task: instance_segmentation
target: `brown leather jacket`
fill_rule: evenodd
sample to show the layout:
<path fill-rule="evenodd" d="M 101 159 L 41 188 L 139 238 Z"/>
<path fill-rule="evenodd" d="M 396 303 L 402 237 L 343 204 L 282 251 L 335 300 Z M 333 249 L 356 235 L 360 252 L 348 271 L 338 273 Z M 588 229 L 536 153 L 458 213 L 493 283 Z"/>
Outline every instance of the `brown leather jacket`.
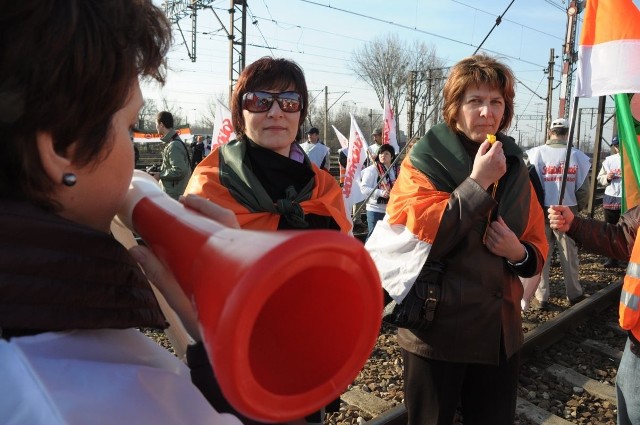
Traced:
<path fill-rule="evenodd" d="M 610 224 L 598 220 L 583 218 L 575 216 L 567 233 L 567 234 L 585 249 L 596 254 L 627 261 L 630 257 L 640 222 L 640 207 L 635 207 L 622 214 L 617 224 Z"/>
<path fill-rule="evenodd" d="M 545 260 L 547 247 L 542 210 L 531 186 L 521 152 L 512 139 L 500 134 L 498 139 L 503 143 L 508 165 L 507 172 L 500 180 L 496 197 L 499 202 L 493 199 L 491 191 L 485 191 L 469 176 L 472 158 L 452 133 L 436 126 L 413 147 L 410 158 L 412 164 L 424 171 L 430 182 L 435 182 L 438 190 L 451 193 L 443 210 L 438 228 L 429 256 L 442 261 L 445 269 L 442 280 L 441 299 L 432 325 L 425 331 L 419 332 L 406 329 L 398 329 L 399 346 L 414 354 L 439 361 L 498 365 L 502 346 L 508 358 L 521 348 L 523 341 L 520 303 L 524 289 L 518 276 L 529 277 L 540 272 Z M 523 265 L 510 265 L 505 259 L 490 252 L 483 243 L 483 235 L 492 212 L 500 215 L 527 248 L 528 258 Z"/>

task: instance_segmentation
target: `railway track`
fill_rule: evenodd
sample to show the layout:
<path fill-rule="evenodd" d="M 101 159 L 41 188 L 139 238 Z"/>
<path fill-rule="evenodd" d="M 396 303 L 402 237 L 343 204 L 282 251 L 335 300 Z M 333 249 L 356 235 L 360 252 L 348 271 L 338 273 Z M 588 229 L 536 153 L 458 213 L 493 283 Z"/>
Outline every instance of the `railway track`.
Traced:
<path fill-rule="evenodd" d="M 518 418 L 515 425 L 531 425 L 535 424 L 554 425 L 580 424 L 589 425 L 616 425 L 615 378 L 619 361 L 627 335 L 617 327 L 617 308 L 624 269 L 606 269 L 601 266 L 605 258 L 580 252 L 580 281 L 588 298 L 570 308 L 564 296 L 563 276 L 557 259 L 551 265 L 551 311 L 535 310 L 535 305 L 522 316 L 525 339 L 518 397 Z M 340 412 L 327 415 L 325 425 L 391 425 L 406 424 L 407 418 L 403 403 L 402 360 L 393 328 L 383 324 L 376 346 L 360 374 L 343 394 Z M 168 349 L 172 349 L 161 331 L 147 334 Z M 464 424 L 462 418 L 453 425 Z"/>
<path fill-rule="evenodd" d="M 615 330 L 614 315 L 621 285 L 618 281 L 597 292 L 582 302 L 557 314 L 552 319 L 538 324 L 528 322 L 522 354 L 524 363 L 521 374 L 517 411 L 520 425 L 538 424 L 557 425 L 574 423 L 607 424 L 615 425 L 615 372 L 626 336 L 620 331 Z M 383 412 L 369 421 L 359 421 L 371 425 L 403 425 L 407 423 L 406 409 L 400 404 Z M 358 400 L 347 394 L 342 399 Z M 363 407 L 367 411 L 371 411 L 372 407 Z"/>

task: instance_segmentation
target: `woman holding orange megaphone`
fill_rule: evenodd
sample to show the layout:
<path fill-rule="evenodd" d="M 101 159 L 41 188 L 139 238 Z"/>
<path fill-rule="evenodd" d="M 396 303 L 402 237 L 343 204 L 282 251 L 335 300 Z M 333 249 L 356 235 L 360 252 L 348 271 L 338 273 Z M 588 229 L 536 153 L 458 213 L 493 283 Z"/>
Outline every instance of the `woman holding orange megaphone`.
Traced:
<path fill-rule="evenodd" d="M 149 187 L 132 206 L 134 154 L 129 132 L 136 123 L 143 102 L 138 77 L 151 77 L 164 83 L 165 56 L 171 44 L 171 24 L 151 0 L 25 1 L 8 3 L 0 14 L 0 38 L 12 43 L 0 43 L 0 416 L 5 423 L 48 424 L 85 424 L 108 420 L 109 423 L 239 425 L 234 415 L 217 413 L 191 381 L 189 367 L 137 330 L 144 327 L 162 328 L 167 325 L 147 278 L 155 282 L 195 339 L 201 332 L 216 366 L 223 387 L 240 409 L 260 421 L 290 421 L 336 397 L 364 363 L 375 339 L 380 313 L 380 292 L 361 289 L 366 284 L 352 278 L 345 282 L 337 272 L 346 268 L 350 254 L 360 252 L 347 243 L 335 245 L 335 238 L 321 234 L 319 244 L 304 248 L 300 242 L 306 236 L 290 237 L 282 232 L 243 235 L 233 213 L 192 195 L 183 199 L 183 206 Z M 130 253 L 115 240 L 109 229 L 116 212 L 129 208 L 133 228 L 141 229 L 158 258 L 145 247 L 134 247 Z M 308 335 L 317 335 L 331 325 L 337 329 L 343 319 L 347 322 L 336 347 L 321 352 L 322 360 L 305 366 Z M 290 246 L 323 252 L 334 249 L 343 255 L 329 257 L 329 268 L 316 267 L 312 261 L 284 268 L 282 260 L 296 258 L 288 254 Z M 207 258 L 190 258 L 186 265 L 171 263 L 172 256 L 197 248 L 218 255 L 218 265 Z M 176 223 L 168 229 L 146 227 L 154 218 L 145 216 L 150 211 Z M 175 236 L 171 252 L 162 238 L 176 228 L 196 238 L 186 241 Z M 292 355 L 279 364 L 274 361 L 283 346 Z M 365 275 L 367 289 L 379 285 L 377 275 Z M 192 362 L 191 374 L 206 382 L 207 376 Z M 341 316 L 350 304 L 363 317 Z M 371 258 L 352 256 L 367 269 Z M 189 293 L 199 308 L 194 310 L 182 291 Z M 316 274 L 331 281 L 324 291 Z M 183 281 L 181 290 L 166 265 Z M 198 281 L 183 270 L 186 267 L 197 272 Z M 244 255 L 227 255 L 218 245 Z M 335 320 L 318 320 L 337 311 Z M 267 408 L 259 403 L 262 397 L 272 404 Z M 29 52 L 39 59 L 36 64 L 24 52 Z M 309 317 L 304 317 L 301 306 L 308 307 Z"/>
<path fill-rule="evenodd" d="M 3 423 L 56 425 L 96 423 L 149 424 L 196 424 L 239 425 L 239 420 L 231 415 L 217 413 L 191 382 L 188 368 L 177 358 L 137 330 L 142 327 L 163 328 L 167 325 L 147 279 L 127 250 L 110 235 L 110 223 L 123 204 L 133 173 L 134 153 L 129 135 L 143 103 L 138 77 L 150 77 L 164 83 L 165 56 L 171 44 L 171 25 L 163 11 L 149 0 L 122 0 L 42 1 L 28 0 L 4 4 L 0 20 L 0 38 L 12 43 L 0 43 L 0 132 L 4 135 L 0 141 L 0 325 L 0 415 Z M 191 198 L 186 203 L 209 210 L 209 201 Z M 158 270 L 157 276 L 171 276 Z"/>

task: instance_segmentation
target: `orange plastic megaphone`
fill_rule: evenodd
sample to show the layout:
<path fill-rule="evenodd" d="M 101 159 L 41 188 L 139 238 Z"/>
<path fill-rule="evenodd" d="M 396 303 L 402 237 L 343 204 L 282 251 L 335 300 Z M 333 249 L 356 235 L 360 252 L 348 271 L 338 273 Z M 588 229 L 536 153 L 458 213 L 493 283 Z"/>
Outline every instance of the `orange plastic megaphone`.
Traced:
<path fill-rule="evenodd" d="M 354 379 L 369 357 L 378 336 L 381 322 L 382 294 L 378 272 L 361 242 L 340 232 L 327 230 L 293 231 L 256 231 L 231 229 L 190 210 L 164 193 L 152 177 L 138 170 L 133 177 L 125 207 L 119 215 L 129 228 L 141 235 L 145 242 L 175 275 L 183 290 L 192 300 L 197 311 L 203 340 L 221 388 L 228 401 L 245 416 L 264 422 L 281 422 L 301 418 L 323 407 L 340 395 Z"/>

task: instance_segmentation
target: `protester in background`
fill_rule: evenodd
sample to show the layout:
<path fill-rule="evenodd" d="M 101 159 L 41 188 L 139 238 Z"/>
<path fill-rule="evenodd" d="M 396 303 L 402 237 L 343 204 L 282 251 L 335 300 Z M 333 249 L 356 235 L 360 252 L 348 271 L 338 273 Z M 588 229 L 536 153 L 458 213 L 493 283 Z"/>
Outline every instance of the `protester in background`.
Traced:
<path fill-rule="evenodd" d="M 438 303 L 433 321 L 426 330 L 398 329 L 398 341 L 403 354 L 405 402 L 410 425 L 451 424 L 460 403 L 465 425 L 489 424 L 510 425 L 514 424 L 521 348 L 523 340 L 520 304 L 523 289 L 519 276 L 531 276 L 541 271 L 547 249 L 542 211 L 531 186 L 521 152 L 514 140 L 503 133 L 510 125 L 514 112 L 515 79 L 507 65 L 481 53 L 464 59 L 452 67 L 443 92 L 443 109 L 444 123 L 436 125 L 415 145 L 405 160 L 390 197 L 385 218 L 378 223 L 366 245 L 379 270 L 385 288 L 397 302 L 401 302 L 429 261 L 441 261 L 444 270 L 440 277 Z M 491 145 L 488 134 L 496 135 L 497 141 Z"/>
<path fill-rule="evenodd" d="M 211 151 L 212 143 L 212 139 L 210 135 L 208 135 L 206 136 L 205 145 L 204 156 L 208 156 Z"/>
<path fill-rule="evenodd" d="M 624 280 L 619 308 L 619 322 L 621 327 L 628 332 L 628 337 L 618 369 L 616 381 L 617 408 L 618 412 L 617 425 L 640 425 L 640 388 L 638 384 L 640 380 L 640 317 L 638 309 L 638 301 L 640 293 L 640 244 L 637 240 L 638 228 L 640 224 L 640 208 L 635 207 L 622 214 L 616 224 L 578 217 L 569 206 L 550 206 L 548 216 L 551 228 L 560 232 L 564 232 L 588 251 L 611 258 L 630 262 Z"/>
<path fill-rule="evenodd" d="M 399 171 L 399 164 L 391 165 L 395 159 L 395 149 L 389 144 L 383 144 L 378 150 L 377 157 L 374 164 L 364 169 L 362 173 L 360 184 L 363 195 L 367 198 L 366 210 L 368 231 L 367 238 L 371 235 L 375 227 L 376 223 L 384 217 L 391 190 L 397 178 Z"/>
<path fill-rule="evenodd" d="M 347 145 L 346 147 L 340 148 L 338 151 L 338 158 L 340 174 L 339 177 L 339 182 L 341 186 L 345 183 L 344 182 L 345 177 L 348 158 L 348 153 L 349 149 Z"/>
<path fill-rule="evenodd" d="M 613 136 L 611 144 L 611 153 L 603 162 L 599 173 L 597 177 L 600 184 L 605 187 L 603 201 L 604 221 L 611 224 L 616 224 L 620 218 L 621 210 L 622 180 L 621 159 L 619 153 L 619 145 L 618 136 Z M 606 268 L 618 267 L 618 261 L 614 258 L 608 258 L 602 266 Z"/>
<path fill-rule="evenodd" d="M 371 134 L 373 142 L 368 148 L 368 155 L 365 162 L 365 167 L 371 166 L 374 162 L 377 155 L 378 150 L 382 144 L 382 128 L 375 128 Z"/>
<path fill-rule="evenodd" d="M 378 150 L 382 145 L 382 129 L 380 128 L 375 128 L 372 133 L 373 142 L 374 143 L 369 146 L 369 152 L 371 153 L 371 157 L 374 158 L 376 157 Z"/>
<path fill-rule="evenodd" d="M 192 151 L 193 152 L 191 160 L 191 168 L 192 170 L 201 162 L 204 157 L 204 152 L 205 148 L 204 141 L 204 136 L 198 135 L 195 140 L 191 143 Z"/>
<path fill-rule="evenodd" d="M 330 150 L 327 146 L 320 142 L 318 129 L 312 126 L 307 133 L 307 142 L 300 144 L 300 146 L 312 162 L 320 168 L 328 172 L 330 171 Z"/>
<path fill-rule="evenodd" d="M 165 57 L 171 45 L 171 25 L 163 11 L 149 0 L 87 0 L 67 2 L 27 0 L 3 4 L 0 25 L 0 55 L 2 62 L 0 69 L 0 130 L 4 136 L 0 144 L 0 351 L 0 416 L 5 424 L 94 423 L 98 421 L 125 424 L 180 423 L 239 424 L 237 418 L 217 414 L 190 381 L 187 367 L 168 351 L 145 336 L 137 328 L 163 328 L 167 325 L 148 281 L 131 254 L 110 234 L 110 225 L 117 211 L 121 209 L 132 178 L 134 158 L 130 135 L 143 103 L 138 77 L 143 75 L 164 83 Z M 136 259 L 144 258 L 145 271 L 158 278 L 159 287 L 178 286 L 156 258 L 142 246 L 131 250 Z M 206 200 L 189 198 L 184 204 L 223 212 Z M 238 222 L 211 216 L 231 226 Z"/>
<path fill-rule="evenodd" d="M 549 138 L 544 145 L 533 148 L 527 151 L 528 162 L 535 168 L 543 188 L 545 209 L 552 205 L 558 204 L 563 176 L 569 129 L 567 121 L 562 117 L 552 121 L 548 134 Z M 579 281 L 579 266 L 578 249 L 574 241 L 565 235 L 550 228 L 547 220 L 545 227 L 546 236 L 549 246 L 549 251 L 535 296 L 542 311 L 550 308 L 549 300 L 550 294 L 550 269 L 554 251 L 556 245 L 563 272 L 567 299 L 571 306 L 584 299 L 583 290 Z M 587 207 L 589 189 L 589 184 L 587 177 L 591 166 L 588 156 L 576 148 L 572 148 L 570 164 L 567 174 L 563 203 L 573 208 L 575 213 Z"/>
<path fill-rule="evenodd" d="M 295 140 L 308 111 L 308 90 L 302 69 L 291 60 L 263 57 L 245 68 L 238 79 L 231 101 L 233 125 L 238 138 L 216 148 L 200 163 L 190 181 L 185 193 L 200 195 L 234 211 L 243 229 L 271 230 L 334 229 L 347 233 L 351 231 L 351 224 L 346 215 L 341 190 L 336 180 L 329 174 L 314 166 Z M 215 385 L 201 388 L 218 411 L 234 412 Z M 321 411 L 307 418 L 310 423 L 322 423 Z M 326 409 L 334 412 L 340 406 L 337 399 Z M 256 423 L 244 417 L 244 423 Z"/>
<path fill-rule="evenodd" d="M 182 195 L 191 175 L 191 161 L 188 149 L 185 143 L 183 142 L 174 128 L 174 120 L 172 114 L 166 110 L 158 113 L 156 121 L 156 126 L 158 133 L 162 134 L 161 141 L 166 145 L 162 153 L 162 164 L 159 172 L 151 172 L 150 174 L 160 181 L 162 188 L 168 195 L 177 200 Z"/>

